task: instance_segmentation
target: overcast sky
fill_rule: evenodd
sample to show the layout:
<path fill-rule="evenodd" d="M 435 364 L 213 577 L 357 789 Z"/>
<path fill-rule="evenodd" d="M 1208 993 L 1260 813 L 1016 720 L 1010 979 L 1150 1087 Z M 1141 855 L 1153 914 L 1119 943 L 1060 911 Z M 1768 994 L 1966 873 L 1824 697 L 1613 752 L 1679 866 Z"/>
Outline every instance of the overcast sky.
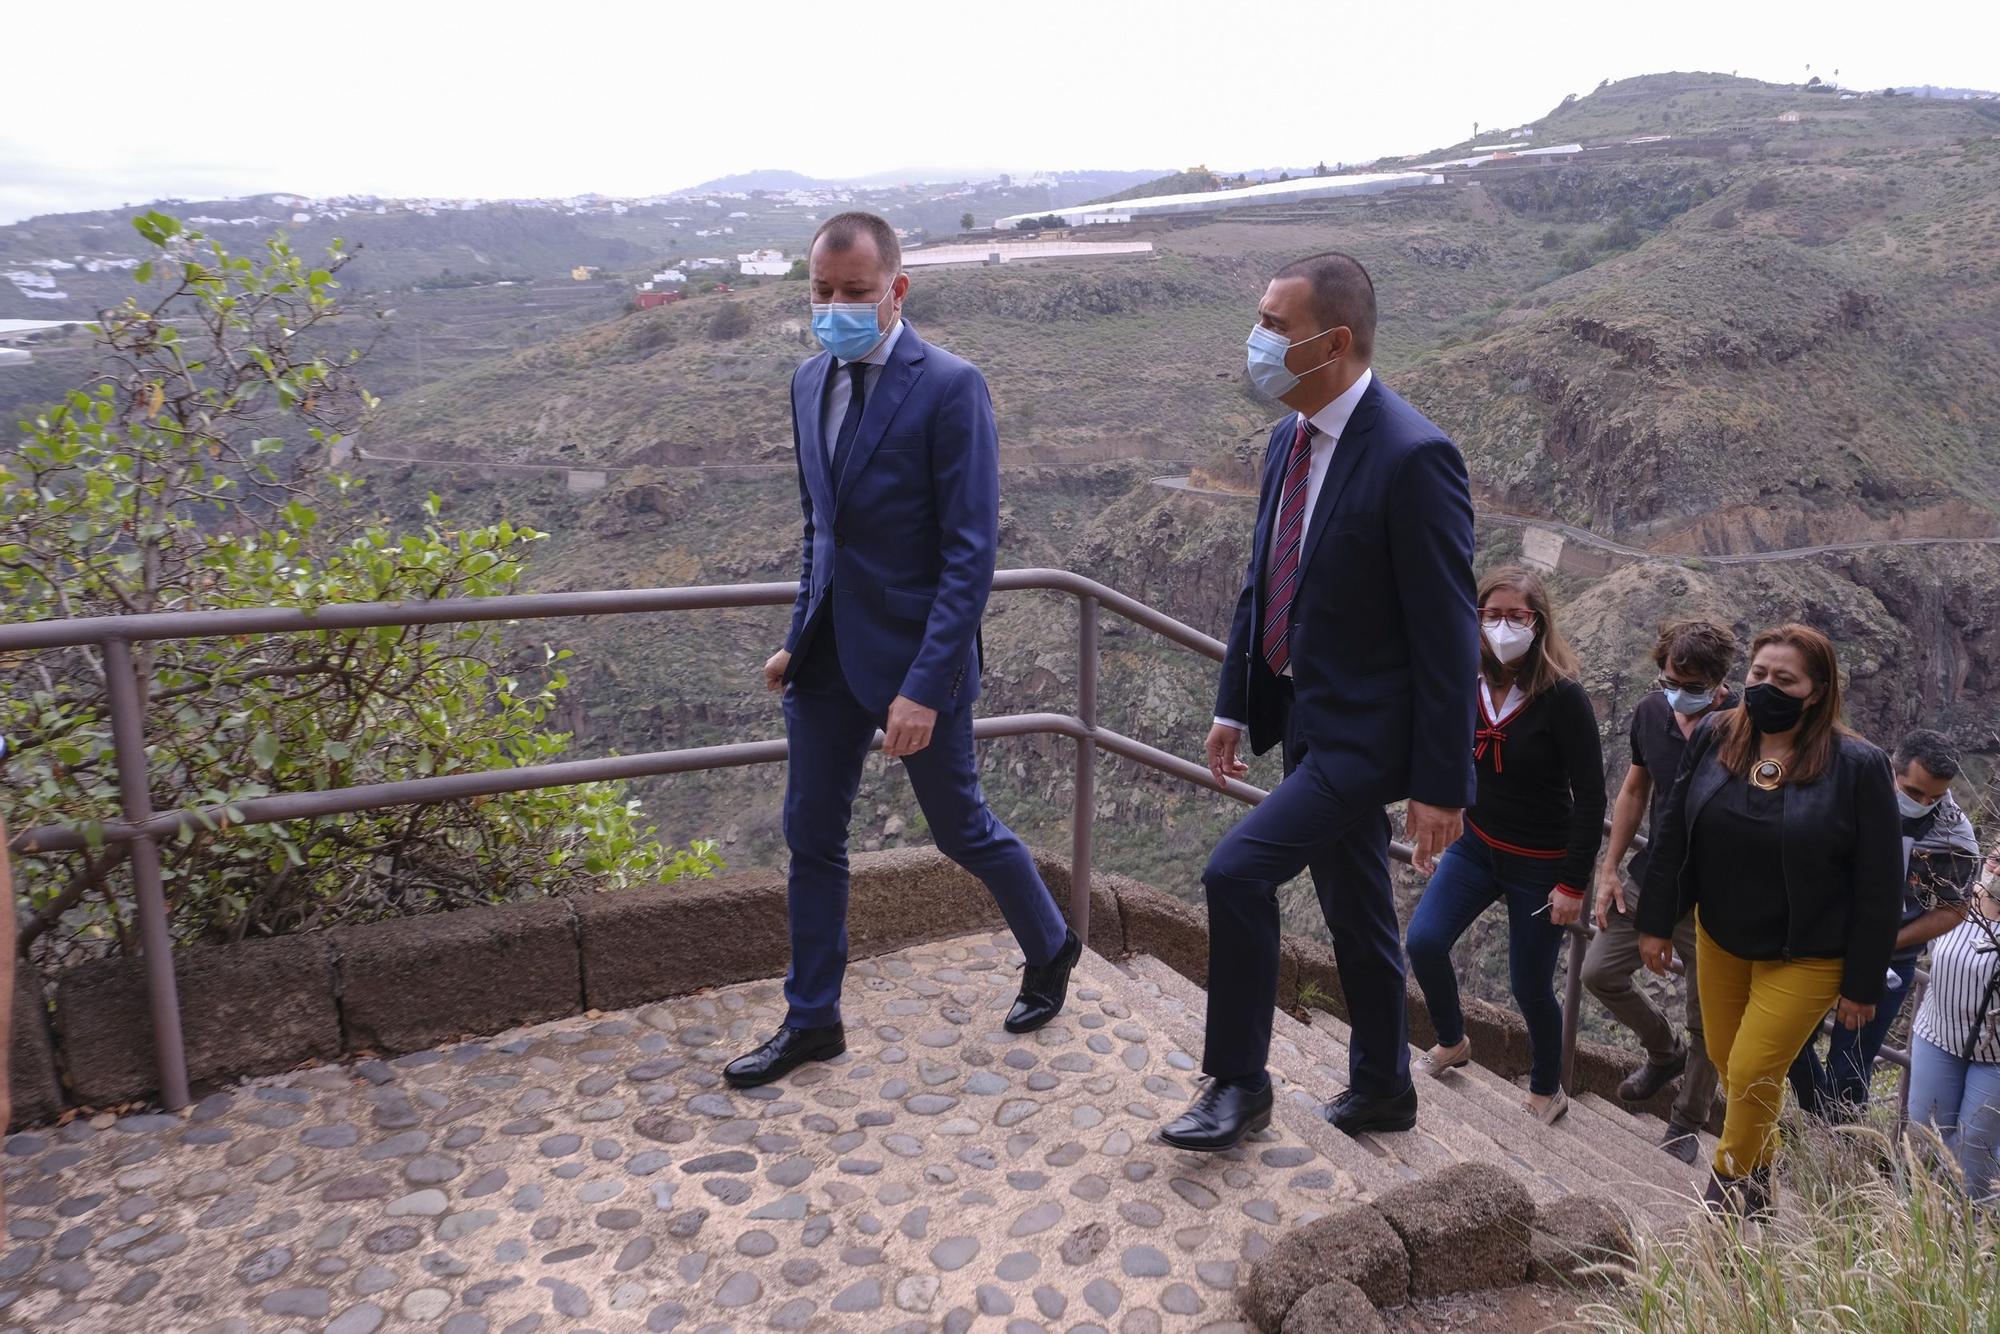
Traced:
<path fill-rule="evenodd" d="M 0 114 L 0 220 L 174 196 L 197 198 L 273 191 L 459 196 L 637 195 L 671 190 L 727 173 L 769 167 L 839 177 L 899 169 L 1242 168 L 1362 159 L 1426 149 L 1537 117 L 1602 80 L 1665 70 L 1711 70 L 1799 82 L 1811 71 L 1861 89 L 1918 83 L 2000 89 L 2000 2 L 1782 3 L 1771 0 L 1476 4 L 1413 0 L 1269 3 L 1265 0 L 1078 0 L 1052 5 L 761 3 L 450 3 L 356 0 L 335 7 L 206 0 L 198 5 L 9 0 L 0 23 L 8 52 Z"/>

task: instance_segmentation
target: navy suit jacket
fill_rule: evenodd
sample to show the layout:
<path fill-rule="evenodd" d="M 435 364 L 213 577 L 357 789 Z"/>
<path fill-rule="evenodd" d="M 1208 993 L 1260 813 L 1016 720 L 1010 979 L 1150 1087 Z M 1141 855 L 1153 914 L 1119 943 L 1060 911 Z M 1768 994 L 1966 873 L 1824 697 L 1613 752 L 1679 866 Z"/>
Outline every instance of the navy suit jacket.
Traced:
<path fill-rule="evenodd" d="M 1408 797 L 1448 809 L 1470 807 L 1475 791 L 1472 745 L 1479 656 L 1472 570 L 1473 518 L 1466 469 L 1456 445 L 1376 376 L 1362 394 L 1335 449 L 1303 539 L 1302 572 L 1290 615 L 1293 723 L 1312 763 L 1335 790 L 1360 801 L 1387 803 Z M 1263 629 L 1263 589 L 1281 480 L 1297 431 L 1297 414 L 1288 414 L 1274 429 L 1267 449 L 1248 573 L 1234 615 L 1214 712 L 1247 723 L 1252 749 L 1261 754 L 1286 735 L 1287 693 L 1259 650 Z"/>
<path fill-rule="evenodd" d="M 824 351 L 804 362 L 791 380 L 791 404 L 804 524 L 799 590 L 786 643 L 795 671 L 826 617 L 831 615 L 841 671 L 857 701 L 882 714 L 898 694 L 943 713 L 971 703 L 980 691 L 979 628 L 995 570 L 998 530 L 997 429 L 986 382 L 973 365 L 921 339 L 908 322 L 866 395 L 864 413 L 839 478 L 831 476 L 822 419 L 832 356 Z"/>

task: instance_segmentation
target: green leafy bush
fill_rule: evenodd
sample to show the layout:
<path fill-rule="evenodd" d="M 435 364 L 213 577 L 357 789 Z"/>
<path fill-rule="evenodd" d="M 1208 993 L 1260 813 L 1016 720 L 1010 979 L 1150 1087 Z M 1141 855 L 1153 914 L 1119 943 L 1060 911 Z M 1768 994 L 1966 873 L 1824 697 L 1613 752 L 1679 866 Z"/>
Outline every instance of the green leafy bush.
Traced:
<path fill-rule="evenodd" d="M 398 534 L 363 512 L 360 484 L 329 466 L 334 451 L 374 401 L 352 376 L 356 359 L 322 356 L 345 254 L 337 241 L 324 268 L 309 267 L 279 236 L 254 263 L 154 212 L 134 221 L 163 254 L 136 272 L 160 297 L 144 308 L 134 299 L 104 325 L 102 376 L 31 422 L 0 455 L 0 602 L 10 620 L 499 595 L 519 591 L 529 550 L 544 534 L 508 523 L 462 529 L 445 526 L 433 495 L 423 532 Z M 273 792 L 325 789 L 540 763 L 564 754 L 569 738 L 550 726 L 568 652 L 510 653 L 496 624 L 359 629 L 132 645 L 134 668 L 146 709 L 149 777 L 156 809 L 221 807 Z M 570 890 L 657 882 L 719 866 L 712 844 L 664 849 L 617 784 L 595 784 L 277 824 L 193 828 L 162 850 L 171 924 L 180 941 L 230 939 Z M 92 648 L 0 658 L 0 729 L 15 749 L 4 776 L 13 826 L 115 821 L 120 805 L 101 654 Z M 83 855 L 21 858 L 22 891 L 36 916 L 23 938 L 135 947 L 121 846 L 101 844 Z"/>

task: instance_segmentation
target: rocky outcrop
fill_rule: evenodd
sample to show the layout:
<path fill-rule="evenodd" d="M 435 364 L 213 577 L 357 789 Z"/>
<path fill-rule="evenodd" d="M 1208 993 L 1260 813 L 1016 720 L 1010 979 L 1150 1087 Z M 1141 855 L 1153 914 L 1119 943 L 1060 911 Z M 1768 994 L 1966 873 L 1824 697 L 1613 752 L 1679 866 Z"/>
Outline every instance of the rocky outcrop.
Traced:
<path fill-rule="evenodd" d="M 1397 1233 L 1408 1255 L 1410 1296 L 1418 1299 L 1459 1291 L 1512 1285 L 1521 1281 L 1530 1266 L 1529 1226 L 1536 1209 L 1525 1187 L 1516 1178 L 1490 1164 L 1465 1161 L 1380 1196 L 1373 1206 Z"/>
<path fill-rule="evenodd" d="M 1261 1330 L 1272 1331 L 1283 1327 L 1293 1306 L 1316 1287 L 1335 1280 L 1350 1284 L 1374 1305 L 1400 1305 L 1409 1295 L 1410 1260 L 1401 1238 L 1380 1212 L 1364 1204 L 1336 1212 L 1289 1231 L 1266 1257 L 1253 1266 L 1238 1296 L 1244 1315 Z"/>
<path fill-rule="evenodd" d="M 1395 1306 L 1409 1300 L 1519 1284 L 1531 1275 L 1563 1280 L 1607 1278 L 1629 1263 L 1635 1251 L 1631 1230 L 1613 1206 L 1592 1197 L 1566 1196 L 1539 1212 L 1518 1180 L 1492 1165 L 1465 1161 L 1389 1191 L 1370 1204 L 1353 1206 L 1292 1229 L 1251 1269 L 1238 1295 L 1245 1318 L 1266 1334 L 1379 1328 L 1379 1318 L 1365 1304 Z"/>

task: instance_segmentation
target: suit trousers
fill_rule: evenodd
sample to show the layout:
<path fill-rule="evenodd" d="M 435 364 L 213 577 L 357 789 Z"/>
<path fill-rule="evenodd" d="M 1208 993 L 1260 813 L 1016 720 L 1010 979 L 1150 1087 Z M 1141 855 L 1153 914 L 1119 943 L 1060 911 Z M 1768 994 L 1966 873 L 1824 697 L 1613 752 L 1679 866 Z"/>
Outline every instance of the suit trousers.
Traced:
<path fill-rule="evenodd" d="M 873 735 L 887 720 L 855 700 L 840 671 L 830 615 L 820 624 L 784 697 L 789 761 L 782 823 L 789 852 L 788 901 L 791 959 L 785 986 L 788 1027 L 820 1027 L 840 1022 L 840 996 L 848 952 L 847 913 L 849 893 L 848 833 L 854 801 Z M 929 746 L 901 760 L 938 849 L 985 884 L 1030 963 L 1046 963 L 1060 951 L 1069 930 L 1026 845 L 989 810 L 978 780 L 970 706 L 939 714 Z"/>
<path fill-rule="evenodd" d="M 1396 1097 L 1410 1086 L 1404 955 L 1392 894 L 1388 859 L 1389 819 L 1381 804 L 1341 786 L 1316 765 L 1288 719 L 1285 778 L 1269 797 L 1226 834 L 1214 850 L 1203 873 L 1210 925 L 1204 1072 L 1220 1079 L 1255 1077 L 1266 1069 L 1276 999 L 1280 949 L 1279 885 L 1308 869 L 1330 931 L 1352 1030 L 1349 1085 L 1360 1096 L 1371 1099 Z"/>

